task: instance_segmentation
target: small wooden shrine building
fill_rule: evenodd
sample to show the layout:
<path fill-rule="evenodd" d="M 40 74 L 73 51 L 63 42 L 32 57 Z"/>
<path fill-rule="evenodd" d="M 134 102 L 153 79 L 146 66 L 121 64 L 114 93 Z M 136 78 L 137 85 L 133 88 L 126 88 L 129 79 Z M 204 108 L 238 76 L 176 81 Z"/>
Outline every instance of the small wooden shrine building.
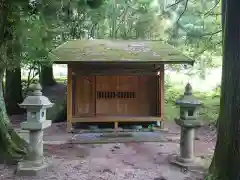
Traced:
<path fill-rule="evenodd" d="M 113 122 L 116 129 L 119 122 L 132 122 L 163 121 L 164 109 L 164 64 L 189 64 L 193 65 L 194 61 L 173 47 L 160 41 L 144 41 L 136 40 L 132 41 L 124 40 L 105 40 L 100 39 L 96 40 L 73 40 L 67 42 L 55 49 L 52 53 L 55 63 L 68 65 L 67 90 L 67 128 L 70 132 L 72 128 L 72 123 L 81 122 Z"/>

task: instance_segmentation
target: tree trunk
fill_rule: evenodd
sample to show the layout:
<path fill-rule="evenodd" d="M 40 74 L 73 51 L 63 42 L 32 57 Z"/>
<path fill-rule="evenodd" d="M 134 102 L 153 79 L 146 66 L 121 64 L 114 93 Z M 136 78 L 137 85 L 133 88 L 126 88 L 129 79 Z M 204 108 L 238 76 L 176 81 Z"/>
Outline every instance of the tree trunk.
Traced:
<path fill-rule="evenodd" d="M 218 128 L 217 141 L 216 145 L 213 159 L 209 171 L 209 175 L 208 179 L 219 180 L 240 180 L 240 117 L 240 70 L 240 49 L 239 51 L 240 43 L 240 25 L 238 17 L 240 16 L 240 0 L 228 0 L 224 2 L 225 8 L 224 17 L 223 52 L 222 79 L 221 89 L 220 108 L 218 123 Z"/>
<path fill-rule="evenodd" d="M 9 56 L 8 49 L 14 49 L 13 52 L 15 52 L 19 49 L 14 46 L 15 35 L 17 23 L 20 21 L 20 10 L 18 6 L 11 1 L 4 1 L 0 2 L 0 41 L 1 52 L 0 61 L 0 145 L 0 160 L 4 160 L 5 162 L 9 162 L 18 161 L 24 157 L 27 153 L 27 143 L 18 135 L 9 121 L 6 111 L 5 101 L 3 95 L 3 78 L 6 67 L 8 67 L 15 64 L 12 57 L 7 57 Z"/>
<path fill-rule="evenodd" d="M 44 87 L 49 86 L 51 86 L 56 84 L 56 82 L 53 76 L 53 69 L 52 65 L 50 66 L 43 66 L 41 67 L 40 78 L 41 85 Z"/>
<path fill-rule="evenodd" d="M 1 67 L 0 72 L 0 144 L 1 142 L 0 149 L 0 160 L 4 161 L 5 162 L 14 162 L 18 161 L 23 158 L 27 153 L 27 143 L 22 139 L 20 137 L 16 132 L 11 124 L 7 115 L 6 110 L 5 104 L 3 96 L 3 88 L 2 86 L 4 71 Z"/>
<path fill-rule="evenodd" d="M 23 100 L 22 93 L 21 74 L 21 68 L 19 67 L 15 69 L 11 71 L 12 70 L 6 70 L 6 78 L 5 87 L 5 91 L 4 98 L 5 96 L 6 107 L 8 115 L 20 114 L 24 112 L 22 108 L 20 108 L 18 104 L 22 102 Z"/>
<path fill-rule="evenodd" d="M 223 30 L 224 31 L 225 18 L 226 12 L 225 14 L 226 8 L 226 0 L 221 0 L 221 6 L 222 16 L 221 20 L 222 26 L 222 34 L 224 34 Z"/>

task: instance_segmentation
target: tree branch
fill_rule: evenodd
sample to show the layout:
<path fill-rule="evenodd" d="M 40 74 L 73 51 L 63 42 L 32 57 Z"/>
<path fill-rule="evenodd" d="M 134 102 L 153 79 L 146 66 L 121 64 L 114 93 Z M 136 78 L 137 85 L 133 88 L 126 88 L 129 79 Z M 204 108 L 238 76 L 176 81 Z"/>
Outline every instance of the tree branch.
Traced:
<path fill-rule="evenodd" d="M 207 36 L 212 36 L 217 34 L 223 31 L 221 30 L 223 29 L 216 30 L 218 31 L 203 33 L 201 33 L 197 35 L 194 33 L 190 32 L 187 30 L 178 22 L 177 25 L 177 27 L 186 32 L 187 34 L 187 36 L 198 38 L 204 37 Z"/>
<path fill-rule="evenodd" d="M 193 55 L 195 56 L 192 57 L 196 58 L 197 57 L 206 51 L 212 46 L 208 44 L 206 47 L 199 52 Z M 209 41 L 211 41 L 213 37 L 213 35 L 216 33 L 212 33 L 208 40 Z M 222 44 L 222 40 L 218 42 L 215 44 L 215 46 L 221 44 Z"/>
<path fill-rule="evenodd" d="M 215 32 L 207 33 L 205 33 L 203 34 L 198 37 L 210 36 L 212 37 L 212 36 L 217 34 L 223 31 L 222 30 L 222 29 L 219 30 Z"/>
<path fill-rule="evenodd" d="M 206 17 L 213 16 L 221 16 L 223 14 L 221 13 L 217 13 L 212 12 L 208 13 Z M 204 14 L 204 16 L 205 16 L 205 15 Z"/>
<path fill-rule="evenodd" d="M 130 7 L 128 5 L 121 14 L 120 17 L 121 18 L 120 22 L 119 22 L 117 27 L 116 30 L 116 35 L 119 29 L 120 29 L 120 25 L 124 22 L 125 18 L 126 15 Z"/>
<path fill-rule="evenodd" d="M 214 6 L 207 11 L 204 15 L 205 16 L 210 14 L 217 6 L 220 2 L 220 0 L 218 0 Z"/>
<path fill-rule="evenodd" d="M 179 1 L 175 1 L 175 3 L 167 6 L 166 8 L 169 8 L 175 6 L 184 1 L 185 0 L 177 0 Z"/>
<path fill-rule="evenodd" d="M 188 4 L 188 1 L 190 0 L 186 0 L 183 12 L 181 13 L 177 20 L 177 24 L 185 12 L 187 8 Z"/>

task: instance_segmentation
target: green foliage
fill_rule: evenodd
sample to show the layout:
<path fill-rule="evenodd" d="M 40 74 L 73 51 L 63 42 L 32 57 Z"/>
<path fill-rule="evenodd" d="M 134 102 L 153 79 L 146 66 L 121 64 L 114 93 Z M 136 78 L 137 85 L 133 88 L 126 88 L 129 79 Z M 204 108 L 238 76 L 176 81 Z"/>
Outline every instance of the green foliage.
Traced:
<path fill-rule="evenodd" d="M 0 40 L 0 68 L 11 67 L 12 67 L 17 63 L 15 62 L 19 62 L 19 53 L 20 55 L 18 40 L 18 31 L 16 30 L 18 26 L 19 20 L 19 14 L 20 10 L 18 6 L 14 3 L 7 2 L 1 3 L 0 12 Z"/>
<path fill-rule="evenodd" d="M 164 40 L 178 47 L 183 52 L 196 60 L 199 75 L 205 79 L 205 69 L 208 67 L 214 67 L 215 64 L 212 57 L 221 55 L 221 26 L 220 5 L 219 1 L 210 1 L 205 0 L 197 1 L 167 1 L 163 0 L 157 1 L 152 0 L 134 1 L 127 0 L 125 1 L 118 1 L 112 0 L 110 1 L 105 1 L 98 9 L 84 9 L 83 6 L 75 5 L 74 1 L 71 2 L 72 5 L 68 8 L 71 12 L 69 16 L 63 15 L 61 18 L 65 24 L 64 40 L 78 38 L 86 38 L 90 37 L 95 38 L 107 38 L 134 39 L 138 38 L 159 40 Z M 184 8 L 186 4 L 188 8 Z"/>
<path fill-rule="evenodd" d="M 220 104 L 219 89 L 216 89 L 216 91 L 209 93 L 207 93 L 193 92 L 195 97 L 199 99 L 203 104 L 203 105 L 200 109 L 199 115 L 201 120 L 207 121 L 211 123 L 215 123 L 218 117 L 219 107 L 220 109 Z M 179 116 L 179 110 L 177 106 L 175 104 L 176 100 L 183 94 L 183 89 L 179 89 L 175 87 L 172 85 L 167 84 L 166 88 L 165 89 L 165 115 L 167 120 L 172 120 L 178 116 Z"/>
<path fill-rule="evenodd" d="M 179 11 L 175 10 L 175 13 L 178 14 L 178 19 L 175 27 L 175 31 L 169 33 L 171 34 L 169 42 L 174 44 L 180 48 L 188 55 L 198 61 L 196 63 L 200 72 L 200 76 L 203 76 L 206 67 L 212 67 L 215 65 L 213 61 L 212 57 L 217 56 L 221 56 L 222 50 L 221 44 L 222 44 L 221 26 L 220 1 L 209 1 L 205 0 L 197 1 L 187 1 L 183 1 L 174 8 L 180 9 Z M 187 9 L 183 9 L 183 5 L 184 6 L 187 5 Z M 183 4 L 186 2 L 188 4 Z"/>
<path fill-rule="evenodd" d="M 220 10 L 220 4 L 216 1 L 210 1 L 205 0 L 197 1 L 169 1 L 161 0 L 157 1 L 151 0 L 143 0 L 139 1 L 133 0 L 119 1 L 113 0 L 109 1 L 103 0 L 71 0 L 73 1 L 64 0 L 48 1 L 44 0 L 39 3 L 33 3 L 26 8 L 26 1 L 23 0 L 18 2 L 13 1 L 25 9 L 14 9 L 12 12 L 21 14 L 21 23 L 17 28 L 20 33 L 20 43 L 22 46 L 22 57 L 21 62 L 26 65 L 33 63 L 34 65 L 48 62 L 48 54 L 51 49 L 70 39 L 78 39 L 91 37 L 96 38 L 105 38 L 110 37 L 126 39 L 144 38 L 145 39 L 159 39 L 164 40 L 176 46 L 182 50 L 188 55 L 196 59 L 199 65 L 200 71 L 204 71 L 205 67 L 212 66 L 212 56 L 221 55 L 221 36 L 220 32 L 221 28 L 221 19 L 219 14 Z"/>
<path fill-rule="evenodd" d="M 52 40 L 52 39 L 49 34 L 46 30 L 46 28 L 42 21 L 41 16 L 37 15 L 32 15 L 30 16 L 22 17 L 21 22 L 22 27 L 21 27 L 24 31 L 21 36 L 20 41 L 22 45 L 22 54 L 23 60 L 22 62 L 24 65 L 46 63 L 48 62 L 48 54 L 51 46 L 50 44 Z"/>
<path fill-rule="evenodd" d="M 206 180 L 218 180 L 217 176 L 216 178 L 215 175 L 209 174 L 203 179 Z"/>
<path fill-rule="evenodd" d="M 176 46 L 188 55 L 196 59 L 200 69 L 197 73 L 203 75 L 204 68 L 213 66 L 212 60 L 212 56 L 221 55 L 221 32 L 220 4 L 216 1 L 209 1 L 205 0 L 197 1 L 168 1 L 162 0 L 158 1 L 150 0 L 144 0 L 138 1 L 134 0 L 118 1 L 113 0 L 109 1 L 74 0 L 70 1 L 65 0 L 47 1 L 43 0 L 40 4 L 30 8 L 31 12 L 20 9 L 15 5 L 11 6 L 13 14 L 9 13 L 9 18 L 14 22 L 11 27 L 17 29 L 19 34 L 15 41 L 11 41 L 14 52 L 21 52 L 21 58 L 11 57 L 12 61 L 8 61 L 3 53 L 1 55 L 2 61 L 12 65 L 16 64 L 14 60 L 21 61 L 22 65 L 38 70 L 40 64 L 49 63 L 48 56 L 50 51 L 61 43 L 70 39 L 78 39 L 91 37 L 96 38 L 107 38 L 112 37 L 126 39 L 133 39 L 138 38 L 160 40 L 164 40 Z M 204 95 L 200 93 L 195 93 L 205 104 L 201 111 L 201 117 L 204 119 L 216 119 L 218 108 L 217 102 L 218 102 L 219 89 L 208 95 Z M 178 109 L 174 105 L 176 98 L 183 92 L 176 89 L 171 86 L 166 86 L 166 111 L 167 116 L 174 116 L 178 113 Z M 27 5 L 19 2 L 23 8 Z M 6 44 L 0 48 L 6 48 Z M 7 52 L 3 49 L 1 49 L 1 52 Z M 14 45 L 21 44 L 21 47 Z M 1 41 L 2 44 L 6 41 Z"/>
<path fill-rule="evenodd" d="M 202 0 L 197 2 L 193 1 L 168 1 L 162 0 L 158 1 L 150 0 L 143 0 L 139 1 L 133 0 L 119 1 L 113 0 L 109 1 L 101 0 L 74 0 L 70 1 L 64 0 L 48 1 L 44 0 L 39 3 L 32 4 L 30 10 L 21 12 L 21 24 L 18 28 L 22 32 L 20 44 L 23 45 L 22 54 L 22 64 L 28 65 L 32 63 L 36 66 L 40 64 L 48 62 L 48 54 L 53 48 L 70 39 L 79 39 L 91 37 L 96 38 L 107 38 L 109 37 L 127 39 L 143 38 L 144 39 L 164 40 L 176 46 L 188 55 L 196 59 L 199 65 L 200 74 L 204 77 L 204 69 L 212 65 L 212 56 L 221 55 L 221 36 L 220 32 L 221 28 L 220 23 L 221 19 L 219 15 L 220 9 L 220 5 L 213 1 Z M 186 4 L 188 7 L 184 8 Z"/>
<path fill-rule="evenodd" d="M 86 4 L 91 8 L 94 9 L 98 8 L 103 4 L 104 0 L 86 0 Z"/>

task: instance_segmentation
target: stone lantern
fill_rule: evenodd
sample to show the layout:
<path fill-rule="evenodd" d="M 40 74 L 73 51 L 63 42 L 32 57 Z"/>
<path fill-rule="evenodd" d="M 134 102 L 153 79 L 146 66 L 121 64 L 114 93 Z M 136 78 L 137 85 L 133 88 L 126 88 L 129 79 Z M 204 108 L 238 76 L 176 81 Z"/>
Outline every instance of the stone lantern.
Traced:
<path fill-rule="evenodd" d="M 30 95 L 26 97 L 23 103 L 19 104 L 20 107 L 27 109 L 27 121 L 21 123 L 21 129 L 30 131 L 29 132 L 29 146 L 27 159 L 22 160 L 24 161 L 19 162 L 17 169 L 16 174 L 21 176 L 26 175 L 36 175 L 39 171 L 44 169 L 49 166 L 49 164 L 45 159 L 44 161 L 43 152 L 43 130 L 51 126 L 51 120 L 46 120 L 46 112 L 47 108 L 49 108 L 53 106 L 53 102 L 52 104 L 47 97 L 43 96 L 41 91 L 42 89 L 40 84 L 39 83 L 32 86 L 32 91 Z"/>
<path fill-rule="evenodd" d="M 180 152 L 179 156 L 178 156 L 172 160 L 172 163 L 179 165 L 184 167 L 195 166 L 196 164 L 194 153 L 195 133 L 195 129 L 200 128 L 198 127 L 202 126 L 202 122 L 198 120 L 199 108 L 202 104 L 200 101 L 195 98 L 192 94 L 192 88 L 190 84 L 188 83 L 185 88 L 185 90 L 184 94 L 181 98 L 176 101 L 176 103 L 180 108 L 180 117 L 175 119 L 176 124 L 177 124 L 181 127 L 180 148 Z"/>

